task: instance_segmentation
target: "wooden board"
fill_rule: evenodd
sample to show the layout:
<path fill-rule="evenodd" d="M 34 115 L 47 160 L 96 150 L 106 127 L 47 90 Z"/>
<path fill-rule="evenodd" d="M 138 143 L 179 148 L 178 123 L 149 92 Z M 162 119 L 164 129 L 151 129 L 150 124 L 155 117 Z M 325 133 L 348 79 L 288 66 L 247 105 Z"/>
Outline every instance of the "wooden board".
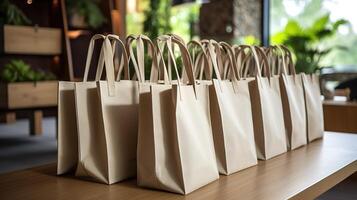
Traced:
<path fill-rule="evenodd" d="M 61 35 L 61 29 L 53 28 L 47 28 L 26 26 L 22 26 L 4 25 L 4 33 L 3 37 L 4 45 L 3 49 L 5 53 L 14 54 L 49 55 L 56 55 L 61 54 L 61 42 L 62 44 Z"/>
<path fill-rule="evenodd" d="M 335 131 L 342 132 L 357 133 L 357 102 L 334 101 L 324 101 L 323 105 L 324 113 L 324 126 L 326 131 Z"/>
<path fill-rule="evenodd" d="M 40 81 L 35 83 L 33 82 L 23 82 L 4 84 L 0 84 L 0 107 L 7 109 L 30 108 L 42 107 L 57 106 L 57 93 L 58 81 Z"/>
<path fill-rule="evenodd" d="M 13 200 L 18 199 L 76 199 L 80 200 L 89 199 L 119 199 L 129 200 L 132 199 L 168 199 L 172 200 L 179 199 L 194 200 L 223 199 L 274 199 L 311 199 L 316 197 L 321 194 L 347 177 L 356 172 L 357 168 L 357 135 L 353 134 L 333 133 L 326 133 L 324 140 L 318 140 L 306 146 L 279 156 L 267 161 L 260 161 L 258 165 L 229 176 L 221 176 L 219 180 L 212 183 L 186 196 L 179 195 L 161 191 L 147 189 L 136 186 L 136 181 L 133 179 L 109 186 L 103 184 L 80 180 L 72 176 L 56 176 L 56 165 L 54 164 L 22 171 L 0 175 L 0 192 L 2 200 L 9 199 Z"/>

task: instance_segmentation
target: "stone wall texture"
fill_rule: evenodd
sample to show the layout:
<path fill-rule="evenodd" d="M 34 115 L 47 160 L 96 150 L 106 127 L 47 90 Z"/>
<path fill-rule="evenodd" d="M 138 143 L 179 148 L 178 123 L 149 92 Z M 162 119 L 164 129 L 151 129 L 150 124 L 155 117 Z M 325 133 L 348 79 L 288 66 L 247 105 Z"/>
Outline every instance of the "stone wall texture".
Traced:
<path fill-rule="evenodd" d="M 199 24 L 200 30 L 200 34 L 201 38 L 211 38 L 219 40 L 230 41 L 243 36 L 252 35 L 259 39 L 260 39 L 261 35 L 262 9 L 262 0 L 211 0 L 210 3 L 202 4 L 200 11 L 200 20 Z"/>

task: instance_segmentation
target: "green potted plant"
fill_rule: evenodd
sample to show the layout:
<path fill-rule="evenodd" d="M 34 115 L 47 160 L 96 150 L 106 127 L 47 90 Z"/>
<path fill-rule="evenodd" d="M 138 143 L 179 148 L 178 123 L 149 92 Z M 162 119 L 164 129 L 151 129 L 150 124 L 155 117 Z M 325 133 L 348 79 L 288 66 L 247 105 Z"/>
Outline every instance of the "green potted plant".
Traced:
<path fill-rule="evenodd" d="M 10 3 L 10 1 L 8 0 L 3 0 L 0 4 L 0 12 L 4 14 L 0 15 L 0 18 L 3 24 L 16 25 L 29 25 L 32 23 L 30 19 L 14 4 Z"/>
<path fill-rule="evenodd" d="M 311 26 L 305 28 L 300 25 L 297 21 L 293 20 L 288 21 L 287 25 L 285 26 L 284 30 L 276 34 L 272 38 L 272 42 L 276 44 L 283 44 L 289 47 L 293 52 L 295 56 L 296 60 L 296 64 L 295 64 L 297 72 L 313 73 L 321 67 L 320 62 L 323 57 L 335 49 L 346 49 L 341 46 L 334 46 L 326 48 L 320 48 L 320 42 L 335 35 L 339 27 L 349 22 L 348 21 L 341 19 L 331 23 L 330 18 L 328 14 L 318 18 Z"/>
<path fill-rule="evenodd" d="M 34 82 L 48 80 L 52 80 L 56 79 L 55 75 L 53 73 L 49 72 L 45 72 L 37 70 L 33 70 L 30 66 L 22 60 L 12 59 L 9 63 L 5 64 L 1 74 L 1 80 L 5 82 L 21 82 L 30 81 Z"/>
<path fill-rule="evenodd" d="M 66 4 L 68 8 L 69 20 L 69 22 L 72 27 L 81 28 L 91 28 L 95 29 L 101 27 L 105 22 L 106 24 L 106 19 L 98 6 L 99 1 L 97 0 L 66 0 Z"/>
<path fill-rule="evenodd" d="M 0 76 L 1 81 L 0 86 L 1 93 L 0 98 L 0 107 L 7 109 L 35 107 L 46 106 L 51 106 L 56 105 L 57 80 L 55 81 L 56 78 L 54 74 L 37 70 L 33 70 L 30 66 L 23 61 L 14 59 L 5 65 L 2 70 Z"/>

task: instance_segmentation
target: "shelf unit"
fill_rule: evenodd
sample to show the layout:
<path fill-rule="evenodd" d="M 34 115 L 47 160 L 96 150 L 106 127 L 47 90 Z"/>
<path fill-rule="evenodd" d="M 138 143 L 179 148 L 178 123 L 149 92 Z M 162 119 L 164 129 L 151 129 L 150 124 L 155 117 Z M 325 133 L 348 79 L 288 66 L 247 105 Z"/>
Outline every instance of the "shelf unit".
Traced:
<path fill-rule="evenodd" d="M 87 29 L 77 29 L 69 25 L 66 5 L 65 0 L 56 0 L 34 1 L 30 4 L 22 0 L 11 0 L 11 2 L 17 5 L 37 26 L 10 26 L 6 25 L 2 26 L 0 45 L 0 71 L 2 70 L 2 66 L 7 63 L 12 59 L 21 59 L 28 63 L 35 69 L 41 68 L 45 71 L 52 71 L 60 80 L 79 81 L 83 74 L 88 44 L 91 37 L 96 33 L 114 33 L 123 36 L 125 35 L 125 19 L 125 7 L 125 0 L 104 0 L 100 2 L 99 6 L 107 20 L 103 26 L 95 30 Z M 30 113 L 31 125 L 30 133 L 36 135 L 40 135 L 42 131 L 40 124 L 43 116 L 42 110 L 50 108 L 52 114 L 56 115 L 57 97 L 57 81 L 48 81 L 35 84 L 31 82 L 25 83 L 1 83 L 0 87 L 4 89 L 0 95 L 0 119 L 4 122 L 12 122 L 16 121 L 16 113 L 21 112 Z M 30 104 L 18 106 L 11 106 L 9 98 L 13 96 L 13 91 L 10 90 L 16 90 L 16 94 L 24 98 Z M 99 56 L 99 47 L 96 47 L 93 60 Z M 91 64 L 90 77 L 94 76 L 94 63 Z M 60 37 L 60 42 L 49 44 L 53 41 L 53 37 Z M 43 99 L 51 99 L 51 102 L 43 103 Z M 49 40 L 43 41 L 44 37 Z M 120 8 L 123 12 L 119 12 Z"/>

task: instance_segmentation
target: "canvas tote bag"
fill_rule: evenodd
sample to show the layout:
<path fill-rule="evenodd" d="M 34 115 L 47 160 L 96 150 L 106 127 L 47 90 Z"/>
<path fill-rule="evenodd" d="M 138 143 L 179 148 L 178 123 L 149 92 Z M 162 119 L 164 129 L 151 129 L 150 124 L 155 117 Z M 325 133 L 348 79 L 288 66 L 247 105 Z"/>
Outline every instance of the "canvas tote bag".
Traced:
<path fill-rule="evenodd" d="M 107 76 L 107 80 L 97 82 L 101 115 L 101 119 L 103 123 L 107 157 L 107 164 L 106 172 L 108 176 L 106 183 L 111 184 L 136 175 L 136 151 L 137 143 L 138 121 L 138 110 L 139 96 L 138 81 L 130 80 L 120 80 L 122 70 L 119 70 L 116 81 L 114 77 L 113 54 L 111 49 L 109 40 L 105 40 L 105 67 Z M 121 41 L 117 35 L 108 35 L 120 45 L 121 51 L 124 55 L 124 68 L 128 68 L 127 56 L 124 44 Z M 140 77 L 138 69 L 134 67 L 136 75 L 140 82 Z"/>
<path fill-rule="evenodd" d="M 158 40 L 164 43 L 171 58 L 176 75 L 179 76 L 172 48 L 173 44 L 178 45 L 180 50 L 183 61 L 183 66 L 186 70 L 189 81 L 189 85 L 183 85 L 180 80 L 174 85 L 151 85 L 150 97 L 148 102 L 140 101 L 140 110 L 149 110 L 152 114 L 152 119 L 149 119 L 140 111 L 139 121 L 146 121 L 139 130 L 138 143 L 138 173 L 137 182 L 141 186 L 159 189 L 182 194 L 187 194 L 219 178 L 216 163 L 210 121 L 208 100 L 208 89 L 206 85 L 198 85 L 195 83 L 192 66 L 189 54 L 185 45 L 177 38 L 170 36 L 160 36 Z M 163 49 L 159 49 L 161 55 Z"/>
<path fill-rule="evenodd" d="M 59 81 L 58 92 L 58 150 L 57 173 L 58 175 L 66 173 L 72 171 L 74 171 L 77 166 L 78 158 L 78 143 L 77 124 L 77 120 L 76 115 L 72 114 L 75 109 L 76 111 L 74 89 L 75 91 L 75 82 Z M 89 68 L 90 63 L 93 51 L 95 41 L 99 39 L 104 39 L 105 36 L 100 34 L 95 34 L 91 39 L 88 49 L 87 58 L 85 68 L 85 74 L 88 74 Z"/>
<path fill-rule="evenodd" d="M 122 172 L 122 174 L 114 174 L 116 172 L 121 169 L 117 168 L 113 169 L 113 160 L 117 161 L 115 156 L 109 150 L 110 146 L 114 141 L 106 136 L 106 131 L 104 117 L 109 117 L 103 115 L 102 105 L 99 88 L 99 84 L 106 81 L 97 81 L 93 82 L 87 82 L 77 83 L 75 92 L 76 96 L 77 114 L 77 118 L 82 120 L 80 124 L 78 121 L 78 129 L 79 137 L 80 161 L 77 168 L 76 175 L 81 177 L 93 179 L 96 181 L 109 184 L 119 181 L 122 177 L 126 177 L 130 176 L 129 172 Z M 114 72 L 113 55 L 115 48 L 115 44 L 118 43 L 121 48 L 119 52 L 123 54 L 122 59 L 123 64 L 120 64 L 118 75 L 119 76 L 123 70 L 128 73 L 128 69 L 125 69 L 128 65 L 127 55 L 123 43 L 119 40 L 118 36 L 112 35 L 108 35 L 105 39 L 102 48 L 101 55 L 105 62 L 107 81 L 112 83 L 114 82 Z M 101 75 L 97 72 L 96 80 L 99 80 Z M 111 48 L 111 40 L 112 40 L 113 45 Z M 127 165 L 124 162 L 122 166 Z"/>
<path fill-rule="evenodd" d="M 307 125 L 307 133 L 308 141 L 311 142 L 314 140 L 318 139 L 323 137 L 324 129 L 323 109 L 320 90 L 319 79 L 318 75 L 316 74 L 301 74 L 303 83 L 305 102 L 306 109 Z"/>
<path fill-rule="evenodd" d="M 271 46 L 268 51 L 277 54 L 277 62 L 270 67 L 275 68 L 277 73 L 280 77 L 280 87 L 283 106 L 284 118 L 285 125 L 287 133 L 287 141 L 288 149 L 292 150 L 304 145 L 307 143 L 306 120 L 305 104 L 303 87 L 302 82 L 301 74 L 296 74 L 295 68 L 292 62 L 291 55 L 290 51 L 286 47 L 278 46 Z M 272 57 L 275 55 L 271 55 Z"/>
<path fill-rule="evenodd" d="M 266 160 L 283 153 L 287 151 L 286 136 L 280 89 L 279 82 L 279 78 L 271 76 L 265 53 L 258 47 L 248 46 L 241 45 L 242 47 L 249 50 L 254 59 L 254 63 L 248 66 L 240 68 L 241 70 L 245 69 L 243 78 L 246 78 L 248 70 L 254 70 L 255 78 L 248 78 L 251 98 L 251 103 L 253 116 L 254 134 L 255 138 L 257 155 L 258 159 Z M 247 56 L 245 60 L 248 60 L 250 56 Z M 264 71 L 265 76 L 261 76 Z"/>
<path fill-rule="evenodd" d="M 221 174 L 228 175 L 257 164 L 257 159 L 254 138 L 253 122 L 248 83 L 248 80 L 238 80 L 236 76 L 235 61 L 233 49 L 228 44 L 224 43 L 219 44 L 211 39 L 208 48 L 210 57 L 212 61 L 214 70 L 216 77 L 213 81 L 213 85 L 210 86 L 210 96 L 211 114 L 212 128 L 217 160 L 218 169 Z M 216 62 L 223 57 L 217 57 L 216 52 L 220 52 L 222 47 L 226 51 L 230 62 L 228 66 L 231 68 L 232 77 L 231 81 L 227 80 L 221 80 L 218 64 L 224 62 Z"/>
<path fill-rule="evenodd" d="M 94 46 L 94 40 L 92 40 L 89 45 L 88 54 L 86 62 L 86 66 L 82 82 L 75 83 L 75 97 L 77 122 L 78 138 L 78 163 L 76 171 L 76 176 L 83 177 L 90 177 L 99 182 L 106 182 L 108 176 L 105 172 L 107 167 L 104 163 L 107 163 L 105 141 L 102 121 L 101 121 L 99 100 L 97 88 L 97 83 L 100 79 L 102 74 L 104 63 L 104 44 L 102 45 L 99 58 L 96 75 L 94 81 L 88 81 L 88 74 L 91 61 L 91 58 Z M 100 37 L 103 41 L 108 37 Z"/>

